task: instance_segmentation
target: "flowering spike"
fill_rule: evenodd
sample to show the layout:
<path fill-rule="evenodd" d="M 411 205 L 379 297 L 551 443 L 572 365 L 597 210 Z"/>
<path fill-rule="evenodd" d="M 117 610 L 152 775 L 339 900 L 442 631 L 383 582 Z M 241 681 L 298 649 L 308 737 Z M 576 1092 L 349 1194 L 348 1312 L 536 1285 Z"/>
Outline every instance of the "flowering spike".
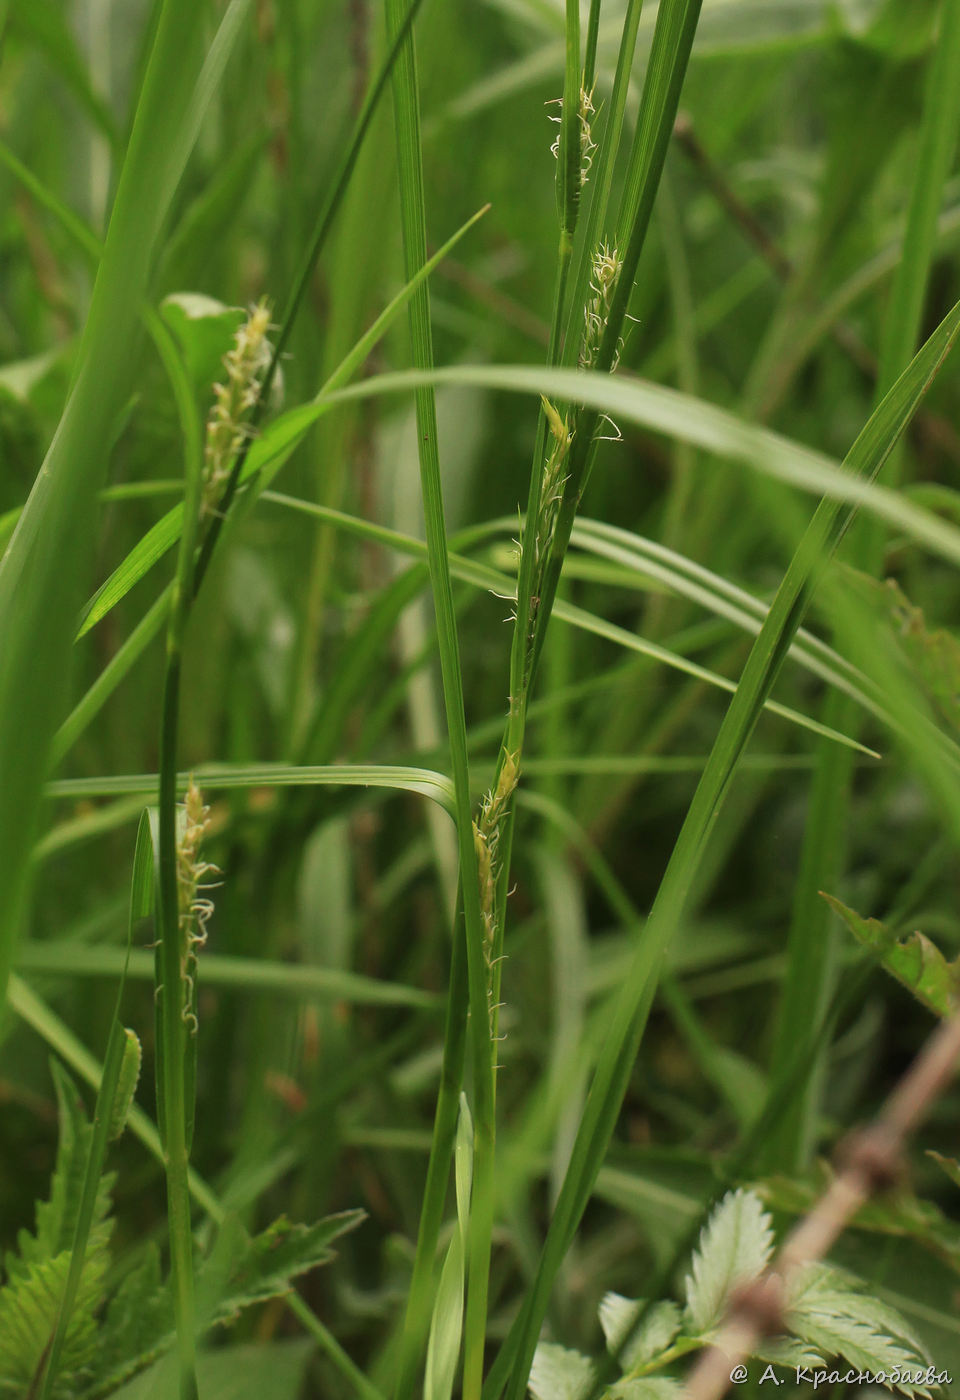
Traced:
<path fill-rule="evenodd" d="M 201 517 L 215 511 L 231 472 L 233 462 L 250 430 L 247 420 L 257 401 L 263 377 L 270 360 L 270 347 L 265 335 L 270 328 L 270 308 L 265 300 L 260 300 L 237 329 L 232 346 L 223 359 L 227 382 L 213 385 L 214 403 L 207 421 L 201 504 Z"/>
<path fill-rule="evenodd" d="M 504 753 L 496 786 L 484 796 L 481 802 L 478 817 L 473 823 L 474 843 L 477 857 L 484 942 L 483 953 L 487 971 L 487 986 L 491 1035 L 495 1032 L 496 1014 L 500 1005 L 493 1002 L 495 985 L 494 970 L 501 958 L 495 957 L 496 939 L 496 890 L 501 871 L 499 844 L 502 825 L 507 813 L 510 798 L 519 779 L 519 753 Z"/>
<path fill-rule="evenodd" d="M 211 886 L 203 881 L 207 875 L 219 873 L 216 866 L 200 858 L 200 844 L 208 824 L 209 808 L 205 806 L 199 789 L 191 777 L 182 810 L 177 855 L 178 920 L 180 942 L 180 964 L 183 1001 L 182 1016 L 192 1035 L 196 1033 L 196 988 L 197 950 L 205 945 L 208 933 L 207 925 L 214 908 L 212 900 L 200 893 Z"/>
<path fill-rule="evenodd" d="M 622 268 L 622 261 L 616 247 L 609 247 L 606 242 L 601 242 L 594 251 L 591 268 L 590 291 L 584 313 L 585 321 L 580 350 L 579 363 L 581 368 L 590 368 L 594 365 L 599 347 L 608 322 L 611 302 Z M 620 350 L 619 345 L 611 370 L 616 368 Z"/>

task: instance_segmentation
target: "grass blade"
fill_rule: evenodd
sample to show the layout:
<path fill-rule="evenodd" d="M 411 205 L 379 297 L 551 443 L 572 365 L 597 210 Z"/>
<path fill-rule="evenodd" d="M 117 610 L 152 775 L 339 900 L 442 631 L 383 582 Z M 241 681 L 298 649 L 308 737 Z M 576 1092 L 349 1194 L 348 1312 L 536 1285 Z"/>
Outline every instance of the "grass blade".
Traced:
<path fill-rule="evenodd" d="M 474 842 L 462 677 L 446 535 L 433 389 L 424 383 L 415 395 L 419 463 L 431 589 L 436 614 L 442 683 L 453 778 L 469 1006 L 471 1011 L 475 1139 L 474 1204 L 471 1216 L 465 1345 L 464 1400 L 476 1400 L 481 1382 L 492 1208 L 492 1158 L 495 1136 L 493 1066 L 477 859 Z M 427 262 L 418 80 L 413 37 L 409 34 L 403 43 L 393 82 L 405 274 L 410 283 Z M 446 1162 L 442 1170 L 429 1171 L 396 1383 L 397 1397 L 408 1394 L 418 1360 L 435 1246 L 433 1223 L 439 1214 L 436 1193 L 445 1186 Z M 445 1120 L 456 1121 L 456 1098 L 449 1103 L 451 1080 L 460 1081 L 456 1063 L 462 1039 L 458 1023 L 467 1019 L 456 952 L 450 977 L 450 1006 L 445 1043 L 445 1075 L 437 1108 L 437 1142 L 453 1136 Z M 414 365 L 428 371 L 434 366 L 428 285 L 420 283 L 408 303 Z M 385 0 L 389 34 L 397 35 L 401 17 L 400 0 Z"/>
<path fill-rule="evenodd" d="M 835 548 L 851 518 L 836 501 L 824 500 L 819 506 L 791 562 L 748 659 L 672 853 L 629 972 L 616 1001 L 562 1189 L 550 1225 L 534 1284 L 504 1346 L 487 1391 L 492 1400 L 506 1387 L 507 1400 L 520 1400 L 525 1390 L 536 1343 L 554 1279 L 586 1207 L 615 1125 L 644 1031 L 665 951 L 679 923 L 701 856 L 758 717 L 802 619 L 818 571 Z M 955 311 L 935 332 L 865 426 L 844 462 L 848 470 L 868 479 L 878 472 L 933 381 L 960 328 L 960 313 Z"/>
<path fill-rule="evenodd" d="M 932 57 L 904 239 L 883 327 L 874 402 L 886 392 L 909 361 L 916 346 L 931 269 L 943 188 L 954 154 L 960 111 L 960 4 L 947 0 L 940 6 L 940 32 Z M 814 778 L 788 939 L 789 965 L 777 1017 L 771 1064 L 772 1073 L 782 1073 L 811 1016 L 825 1003 L 834 972 L 831 942 L 833 915 L 820 896 L 820 889 L 837 889 L 845 855 L 852 772 L 848 761 L 832 749 L 822 749 Z M 820 1076 L 812 1077 L 767 1147 L 766 1161 L 772 1170 L 805 1166 L 813 1150 Z M 852 558 L 871 575 L 883 570 L 884 526 L 878 519 L 866 519 L 852 533 Z M 825 706 L 824 723 L 855 731 L 858 717 L 849 699 L 831 693 Z M 898 481 L 901 452 L 896 450 L 884 473 L 888 483 Z"/>
<path fill-rule="evenodd" d="M 247 509 L 274 478 L 295 448 L 325 410 L 325 397 L 343 386 L 361 366 L 429 275 L 487 210 L 486 205 L 460 227 L 414 275 L 391 301 L 328 379 L 313 402 L 290 411 L 273 422 L 254 442 L 241 467 L 239 479 L 242 484 L 260 476 L 245 503 Z M 82 637 L 107 615 L 130 590 L 180 539 L 183 521 L 183 505 L 179 504 L 165 514 L 147 533 L 98 590 L 86 606 L 77 637 Z"/>
<path fill-rule="evenodd" d="M 5 988 L 27 899 L 28 852 L 34 833 L 51 734 L 58 719 L 80 584 L 87 561 L 96 503 L 116 414 L 124 400 L 138 325 L 138 307 L 145 292 L 161 230 L 204 110 L 229 49 L 223 42 L 217 50 L 215 67 L 197 76 L 203 11 L 188 0 L 164 0 L 122 171 L 70 396 L 56 434 L 0 565 L 0 643 L 5 657 L 0 686 L 0 864 L 10 880 L 0 916 L 0 991 Z M 232 5 L 222 24 L 234 36 L 240 4 Z"/>

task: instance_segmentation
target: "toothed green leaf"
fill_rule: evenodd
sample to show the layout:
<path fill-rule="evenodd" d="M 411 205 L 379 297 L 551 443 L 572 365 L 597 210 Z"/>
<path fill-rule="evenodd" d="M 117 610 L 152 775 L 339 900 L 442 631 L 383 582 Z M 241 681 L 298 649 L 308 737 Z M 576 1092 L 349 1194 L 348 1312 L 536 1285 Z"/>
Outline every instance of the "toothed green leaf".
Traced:
<path fill-rule="evenodd" d="M 827 1265 L 818 1263 L 807 1266 L 792 1283 L 786 1316 L 791 1331 L 814 1346 L 828 1359 L 841 1357 L 856 1369 L 875 1373 L 924 1371 L 929 1362 L 911 1333 L 908 1325 L 896 1310 L 869 1295 L 859 1280 Z M 910 1395 L 930 1395 L 929 1387 L 919 1384 L 901 1384 L 897 1388 Z"/>
<path fill-rule="evenodd" d="M 960 980 L 960 964 L 958 960 L 948 961 L 934 944 L 921 933 L 916 931 L 899 941 L 890 929 L 876 919 L 865 919 L 833 896 L 824 893 L 824 898 L 846 923 L 859 943 L 879 953 L 882 966 L 929 1009 L 942 1018 L 947 1017 L 955 1006 Z"/>
<path fill-rule="evenodd" d="M 0 1291 L 0 1394 L 25 1395 L 35 1380 L 54 1333 L 70 1267 L 72 1243 L 80 1206 L 92 1130 L 75 1087 L 66 1072 L 55 1062 L 51 1065 L 59 1104 L 59 1140 L 49 1200 L 37 1205 L 35 1234 L 20 1231 L 17 1253 L 9 1252 L 4 1260 L 6 1279 Z M 97 1348 L 96 1315 L 104 1299 L 104 1283 L 109 1263 L 111 1174 L 105 1174 L 100 1180 L 79 1283 L 60 1358 L 59 1379 L 51 1393 L 56 1398 L 72 1394 L 72 1382 L 85 1373 L 95 1359 Z"/>
<path fill-rule="evenodd" d="M 594 1384 L 595 1370 L 592 1360 L 578 1352 L 552 1343 L 540 1343 L 536 1350 L 528 1383 L 530 1394 L 537 1400 L 588 1400 Z"/>
<path fill-rule="evenodd" d="M 956 1186 L 960 1186 L 960 1162 L 955 1158 L 948 1157 L 932 1149 L 928 1149 L 926 1155 L 934 1161 Z"/>
<path fill-rule="evenodd" d="M 648 1362 L 667 1349 L 679 1331 L 681 1318 L 679 1307 L 671 1301 L 659 1302 L 649 1309 L 638 1330 L 634 1333 L 636 1322 L 645 1304 L 643 1300 L 631 1300 L 613 1292 L 606 1294 L 600 1305 L 599 1316 L 608 1350 L 613 1355 L 618 1355 L 624 1369 L 628 1370 Z"/>
<path fill-rule="evenodd" d="M 38 1375 L 41 1362 L 46 1355 L 55 1326 L 70 1266 L 70 1251 L 64 1251 L 52 1259 L 34 1262 L 26 1272 L 8 1282 L 0 1291 L 0 1395 L 9 1394 L 18 1400 L 29 1393 Z M 105 1250 L 87 1256 L 61 1354 L 60 1374 L 51 1394 L 56 1400 L 73 1395 L 73 1382 L 90 1369 L 97 1355 L 96 1313 L 102 1301 L 104 1280 L 109 1262 Z"/>
<path fill-rule="evenodd" d="M 312 1225 L 294 1224 L 281 1217 L 252 1239 L 235 1242 L 225 1288 L 213 1312 L 212 1322 L 232 1322 L 246 1308 L 289 1291 L 293 1279 L 315 1267 L 327 1263 L 335 1257 L 330 1245 L 336 1238 L 359 1225 L 365 1217 L 364 1211 L 353 1210 L 330 1216 Z"/>
<path fill-rule="evenodd" d="M 668 1377 L 655 1377 L 651 1376 L 631 1379 L 619 1382 L 604 1393 L 604 1400 L 674 1400 L 683 1394 L 683 1384 Z"/>
<path fill-rule="evenodd" d="M 703 1229 L 686 1283 L 686 1321 L 696 1335 L 707 1335 L 722 1319 L 734 1286 L 755 1279 L 766 1267 L 773 1250 L 772 1222 L 759 1198 L 751 1191 L 740 1190 L 726 1194 Z"/>
<path fill-rule="evenodd" d="M 162 1279 L 159 1248 L 152 1243 L 146 1250 L 138 1266 L 126 1275 L 108 1305 L 98 1343 L 99 1375 L 96 1382 L 84 1395 L 84 1400 L 91 1400 L 108 1393 L 160 1356 L 172 1340 L 174 1327 L 172 1302 L 169 1291 Z"/>

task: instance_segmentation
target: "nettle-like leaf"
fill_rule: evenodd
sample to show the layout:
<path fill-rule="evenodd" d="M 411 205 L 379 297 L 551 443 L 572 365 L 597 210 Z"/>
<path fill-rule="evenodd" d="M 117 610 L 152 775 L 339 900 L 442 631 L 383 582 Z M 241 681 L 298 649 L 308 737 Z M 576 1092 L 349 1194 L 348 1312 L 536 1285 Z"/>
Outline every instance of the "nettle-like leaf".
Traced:
<path fill-rule="evenodd" d="M 139 1264 L 125 1276 L 107 1307 L 98 1342 L 98 1378 L 83 1394 L 86 1400 L 111 1393 L 115 1388 L 158 1358 L 171 1343 L 174 1335 L 173 1305 L 169 1290 L 162 1280 L 159 1248 L 152 1243 L 145 1251 Z"/>
<path fill-rule="evenodd" d="M 705 1337 L 722 1321 L 731 1293 L 737 1285 L 754 1280 L 766 1268 L 773 1251 L 772 1221 L 759 1198 L 752 1192 L 742 1189 L 727 1193 L 715 1209 L 702 1232 L 685 1285 L 686 1299 L 686 1322 L 692 1334 Z"/>
<path fill-rule="evenodd" d="M 671 1301 L 660 1302 L 650 1307 L 639 1328 L 634 1334 L 637 1320 L 646 1304 L 643 1300 L 632 1300 L 610 1291 L 604 1297 L 599 1308 L 599 1317 L 610 1355 L 618 1356 L 624 1369 L 628 1371 L 652 1361 L 669 1347 L 680 1330 L 681 1314 L 678 1305 Z"/>
<path fill-rule="evenodd" d="M 70 1265 L 70 1251 L 65 1251 L 51 1260 L 34 1263 L 27 1273 L 9 1282 L 0 1292 L 0 1395 L 26 1396 L 34 1383 L 54 1331 Z M 89 1370 L 97 1354 L 96 1312 L 103 1299 L 103 1287 L 108 1261 L 103 1253 L 87 1258 L 63 1345 L 58 1379 L 53 1391 L 55 1398 L 74 1394 L 72 1381 Z"/>
<path fill-rule="evenodd" d="M 879 954 L 882 966 L 930 1010 L 944 1019 L 955 1009 L 960 988 L 960 958 L 949 962 L 937 947 L 920 932 L 914 932 L 900 941 L 884 923 L 874 919 L 865 919 L 833 896 L 824 893 L 824 898 L 846 923 L 859 943 Z"/>
<path fill-rule="evenodd" d="M 596 1377 L 595 1367 L 590 1358 L 576 1351 L 551 1343 L 541 1343 L 537 1346 L 528 1383 L 530 1394 L 537 1400 L 587 1400 L 593 1389 Z"/>
<path fill-rule="evenodd" d="M 6 1254 L 4 1265 L 9 1279 L 26 1276 L 34 1264 L 45 1262 L 71 1247 L 79 1211 L 93 1126 L 87 1122 L 82 1100 L 72 1080 L 56 1061 L 50 1062 L 58 1103 L 58 1144 L 49 1201 L 37 1203 L 34 1235 L 22 1229 L 17 1237 L 17 1251 Z M 109 1211 L 113 1174 L 105 1174 L 101 1181 L 89 1247 L 90 1252 L 105 1243 L 111 1227 L 105 1223 Z"/>
<path fill-rule="evenodd" d="M 229 1323 L 235 1321 L 243 1310 L 290 1291 L 293 1279 L 336 1258 L 330 1246 L 335 1239 L 358 1226 L 365 1217 L 363 1210 L 350 1210 L 327 1217 L 314 1225 L 294 1224 L 281 1217 L 260 1234 L 235 1246 L 225 1286 L 212 1314 L 212 1323 Z"/>
<path fill-rule="evenodd" d="M 0 1291 L 0 1394 L 23 1396 L 34 1382 L 54 1332 L 70 1266 L 71 1252 L 92 1133 L 79 1096 L 70 1078 L 55 1062 L 52 1067 L 59 1108 L 59 1139 L 49 1201 L 37 1204 L 35 1233 L 20 1231 L 16 1253 L 10 1251 L 4 1260 L 6 1279 Z M 104 1300 L 112 1223 L 109 1217 L 112 1175 L 105 1175 L 100 1182 L 79 1286 L 64 1342 L 54 1396 L 72 1394 L 72 1381 L 83 1375 L 95 1358 L 97 1349 L 96 1315 Z"/>
<path fill-rule="evenodd" d="M 895 1370 L 914 1373 L 927 1369 L 929 1359 L 911 1333 L 908 1324 L 897 1311 L 866 1293 L 861 1282 L 851 1275 L 823 1263 L 812 1263 L 802 1270 L 792 1283 L 786 1316 L 791 1331 L 830 1358 L 841 1357 L 857 1370 L 890 1373 Z M 931 1393 L 925 1386 L 903 1383 L 899 1387 L 905 1394 L 927 1396 Z"/>
<path fill-rule="evenodd" d="M 332 1241 L 361 1222 L 365 1213 L 356 1209 L 328 1217 L 313 1225 L 293 1224 L 282 1217 L 251 1239 L 232 1221 L 223 1227 L 213 1253 L 198 1273 L 197 1290 L 208 1326 L 234 1324 L 244 1310 L 290 1291 L 294 1278 L 333 1259 Z M 175 1337 L 172 1302 L 167 1282 L 161 1282 L 159 1258 L 155 1250 L 148 1250 L 138 1268 L 126 1277 L 107 1309 L 98 1346 L 98 1376 L 83 1393 L 83 1400 L 98 1400 L 157 1360 L 172 1344 Z"/>

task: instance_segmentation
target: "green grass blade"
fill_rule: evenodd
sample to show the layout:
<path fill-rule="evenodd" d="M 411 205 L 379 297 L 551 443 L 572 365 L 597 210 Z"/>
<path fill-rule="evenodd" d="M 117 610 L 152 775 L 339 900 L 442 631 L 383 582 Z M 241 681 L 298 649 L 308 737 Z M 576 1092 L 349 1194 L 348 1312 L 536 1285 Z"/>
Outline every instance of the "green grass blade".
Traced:
<path fill-rule="evenodd" d="M 419 768 L 383 765 L 331 765 L 320 767 L 303 767 L 280 764 L 205 764 L 177 775 L 177 792 L 185 793 L 192 775 L 203 788 L 225 791 L 258 787 L 309 787 L 316 786 L 385 788 L 410 792 L 430 798 L 452 815 L 454 810 L 454 790 L 449 778 L 442 774 Z M 63 779 L 49 782 L 44 789 L 48 797 L 86 798 L 136 794 L 156 800 L 159 786 L 158 774 L 145 774 L 95 778 Z"/>
<path fill-rule="evenodd" d="M 648 231 L 703 0 L 663 0 L 659 6 L 618 222 L 617 246 L 623 262 L 614 287 L 594 364 L 602 372 L 609 372 L 619 358 L 631 294 Z M 531 673 L 535 672 L 543 645 L 574 520 L 595 453 L 599 416 L 589 412 L 579 416 L 565 467 L 567 475 L 540 596 L 531 659 Z"/>
<path fill-rule="evenodd" d="M 940 31 L 932 56 L 904 239 L 883 324 L 875 400 L 887 391 L 911 358 L 917 342 L 933 258 L 943 187 L 955 152 L 960 115 L 960 3 L 944 0 L 940 7 Z M 788 970 L 777 1016 L 770 1070 L 782 1073 L 809 1020 L 826 1001 L 834 971 L 831 943 L 833 915 L 820 896 L 821 889 L 837 889 L 845 855 L 852 773 L 848 760 L 831 748 L 822 750 L 814 779 L 788 938 Z M 813 1076 L 767 1147 L 766 1163 L 771 1169 L 798 1168 L 808 1163 L 815 1141 L 819 1076 Z M 878 519 L 862 520 L 852 536 L 854 560 L 871 573 L 879 573 L 883 565 L 884 526 Z M 825 723 L 856 731 L 857 714 L 850 700 L 831 693 L 824 711 Z M 899 449 L 885 468 L 886 479 L 895 483 L 899 476 Z"/>
<path fill-rule="evenodd" d="M 353 1005 L 392 1006 L 435 1011 L 439 1005 L 438 997 L 423 990 L 331 968 L 316 967 L 212 953 L 204 954 L 204 984 L 235 989 L 258 995 L 278 994 L 293 999 L 321 1002 L 338 1001 Z M 17 967 L 22 971 L 74 977 L 114 979 L 126 969 L 130 980 L 153 981 L 155 960 L 150 952 L 135 949 L 130 955 L 129 968 L 124 950 L 116 947 L 86 946 L 56 940 L 24 941 L 20 947 Z"/>
<path fill-rule="evenodd" d="M 410 0 L 402 15 L 398 15 L 397 25 L 388 53 L 366 95 L 356 120 L 350 140 L 343 153 L 316 221 L 310 244 L 304 251 L 281 321 L 278 335 L 251 414 L 250 425 L 254 429 L 259 422 L 309 283 L 343 200 L 379 102 L 411 31 L 421 0 Z M 214 517 L 202 543 L 196 574 L 197 586 L 202 582 L 225 521 L 230 512 L 237 486 L 242 479 L 249 448 L 249 438 L 238 453 L 220 502 L 220 510 Z"/>
<path fill-rule="evenodd" d="M 894 383 L 913 353 L 919 333 L 937 234 L 937 227 L 944 184 L 952 165 L 960 122 L 960 7 L 955 0 L 941 0 L 939 30 L 933 50 L 901 256 L 895 272 L 888 313 L 884 321 L 878 373 L 878 395 L 882 395 Z"/>
<path fill-rule="evenodd" d="M 579 0 L 566 0 L 564 89 L 561 104 L 560 133 L 557 151 L 557 195 L 561 232 L 568 251 L 573 239 L 579 210 L 581 187 L 581 132 L 580 109 L 581 76 L 580 53 L 580 11 Z"/>
<path fill-rule="evenodd" d="M 546 395 L 588 405 L 600 412 L 704 449 L 705 453 L 741 462 L 764 475 L 812 494 L 853 505 L 891 525 L 948 562 L 960 565 L 960 530 L 899 492 L 846 472 L 825 455 L 770 430 L 746 423 L 725 410 L 679 391 L 620 374 L 614 376 L 564 369 L 517 366 L 464 366 L 437 369 L 427 376 L 409 372 L 378 376 L 333 394 L 326 404 L 387 393 L 408 392 L 422 382 L 471 385 L 506 391 Z M 951 309 L 928 344 L 937 344 L 946 355 L 955 336 L 960 306 Z"/>
<path fill-rule="evenodd" d="M 656 575 L 659 558 L 668 557 L 686 565 L 690 580 L 681 568 L 661 572 L 675 583 L 678 590 L 705 601 L 712 611 L 755 633 L 767 611 L 763 604 L 678 555 L 645 541 L 648 553 L 637 566 Z M 558 619 L 637 653 L 651 657 L 672 668 L 732 692 L 736 686 L 713 671 L 579 607 L 562 602 L 554 607 Z M 363 539 L 377 542 L 402 553 L 425 559 L 426 547 L 421 540 L 315 503 L 267 491 L 264 499 L 328 522 Z M 864 678 L 835 652 L 801 629 L 809 648 L 790 648 L 797 660 L 815 674 L 854 695 L 867 710 L 885 719 L 889 718 L 872 690 L 864 689 Z M 515 585 L 508 574 L 450 551 L 450 566 L 453 577 L 499 595 L 508 596 Z M 461 531 L 449 541 L 456 548 L 480 541 L 488 534 L 500 533 L 512 538 L 517 522 L 507 517 Z M 845 736 L 786 706 L 768 700 L 766 708 L 795 724 L 845 744 Z M 601 540 L 614 531 L 614 537 L 639 542 L 638 538 L 597 522 L 582 521 L 584 547 L 597 547 L 594 535 Z M 746 601 L 755 618 L 724 606 L 723 595 Z M 698 591 L 694 579 L 709 579 L 715 583 L 718 596 Z M 875 757 L 875 752 L 856 742 L 854 746 Z"/>
<path fill-rule="evenodd" d="M 0 565 L 0 643 L 4 656 L 0 690 L 0 864 L 9 878 L 0 919 L 0 990 L 5 986 L 27 900 L 28 850 L 34 834 L 50 739 L 58 719 L 80 587 L 93 535 L 96 494 L 101 482 L 115 417 L 127 395 L 127 380 L 138 328 L 138 308 L 145 292 L 159 236 L 217 73 L 197 74 L 203 12 L 188 0 L 167 0 L 162 9 L 123 167 L 70 396 L 53 442 Z M 220 69 L 227 53 L 222 44 L 216 55 Z M 222 23 L 229 25 L 238 8 L 233 6 Z"/>
<path fill-rule="evenodd" d="M 666 948 L 674 935 L 705 847 L 760 712 L 801 621 L 819 570 L 836 547 L 850 519 L 837 501 L 826 499 L 820 504 L 790 564 L 746 664 L 671 855 L 648 920 L 616 1002 L 566 1176 L 547 1235 L 536 1276 L 523 1309 L 508 1338 L 487 1396 L 495 1400 L 505 1385 L 507 1400 L 520 1400 L 525 1390 L 535 1347 L 556 1274 L 573 1239 L 612 1136 L 642 1038 Z M 933 380 L 960 329 L 960 314 L 956 310 L 935 332 L 865 426 L 844 462 L 848 471 L 869 479 L 878 473 Z"/>
<path fill-rule="evenodd" d="M 446 534 L 438 445 L 436 410 L 432 387 L 424 383 L 415 394 L 418 452 L 430 580 L 437 625 L 443 694 L 453 776 L 468 993 L 471 1021 L 475 1136 L 474 1205 L 471 1215 L 465 1343 L 464 1400 L 476 1400 L 481 1382 L 492 1211 L 492 1158 L 495 1134 L 493 1069 L 478 871 L 474 841 L 462 676 Z M 393 77 L 393 86 L 405 275 L 410 282 L 428 261 L 416 57 L 412 35 L 406 36 Z M 414 1275 L 408 1300 L 407 1319 L 395 1391 L 402 1397 L 411 1385 L 421 1343 L 421 1321 L 436 1244 L 427 1231 L 436 1213 L 436 1201 L 426 1195 L 423 1204 Z M 429 290 L 422 282 L 409 301 L 409 318 L 414 364 L 421 370 L 432 370 L 433 358 Z M 461 1044 L 455 1018 L 466 1019 L 466 1003 L 450 1010 L 446 1064 L 457 1078 L 450 1053 Z M 400 0 L 386 0 L 388 33 L 398 34 L 402 12 Z M 428 1174 L 428 1184 L 439 1187 L 446 1172 Z M 451 973 L 451 990 L 460 994 L 459 979 Z"/>
<path fill-rule="evenodd" d="M 55 769 L 153 640 L 161 631 L 169 613 L 173 589 L 172 581 L 149 608 L 57 730 L 51 743 L 51 767 Z"/>
<path fill-rule="evenodd" d="M 425 1400 L 451 1400 L 459 1355 L 463 1320 L 463 1297 L 466 1273 L 466 1253 L 468 1243 L 473 1150 L 473 1128 L 466 1096 L 461 1094 L 459 1119 L 455 1151 L 455 1171 L 457 1206 L 457 1225 L 450 1243 L 441 1273 L 429 1335 L 423 1395 Z"/>
<path fill-rule="evenodd" d="M 487 210 L 485 205 L 461 226 L 414 275 L 397 294 L 329 377 L 314 402 L 292 410 L 271 423 L 254 443 L 244 462 L 240 475 L 241 482 L 246 482 L 262 473 L 262 478 L 254 487 L 250 502 L 263 491 L 312 426 L 325 411 L 325 396 L 342 387 L 361 366 L 429 275 Z M 183 520 L 183 505 L 178 504 L 165 514 L 147 533 L 98 590 L 86 606 L 78 637 L 82 636 L 98 623 L 129 591 L 180 539 Z"/>
<path fill-rule="evenodd" d="M 559 620 L 730 692 L 735 683 L 660 644 L 650 641 L 575 605 L 559 602 L 554 609 Z M 62 742 L 58 736 L 57 751 L 65 750 L 103 702 L 161 626 L 168 599 L 163 594 L 64 725 Z M 725 584 L 728 596 L 746 601 L 755 618 L 750 620 L 746 612 L 726 607 L 721 598 L 702 591 L 693 579 L 711 578 L 722 595 L 722 580 L 695 565 L 690 579 L 680 570 L 666 570 L 656 561 L 667 555 L 681 563 L 681 557 L 645 542 L 648 554 L 638 554 L 639 569 L 672 579 L 679 591 L 705 600 L 713 611 L 752 632 L 758 631 L 766 607 L 748 595 Z M 264 500 L 325 521 L 355 536 L 417 558 L 426 558 L 426 545 L 419 539 L 315 503 L 272 492 L 263 492 Z M 859 704 L 886 721 L 888 717 L 874 691 L 863 688 L 863 680 L 836 653 L 807 633 L 808 646 L 790 648 L 797 661 L 815 674 L 854 695 Z M 507 596 L 516 585 L 507 574 L 451 551 L 450 566 L 453 576 L 478 588 Z M 843 744 L 849 743 L 843 733 L 770 699 L 765 708 L 794 724 Z M 468 544 L 490 533 L 514 534 L 517 522 L 506 518 L 474 527 L 451 539 L 451 545 Z M 603 550 L 600 539 L 623 539 L 625 534 L 598 522 L 581 521 L 583 546 Z M 853 740 L 856 749 L 875 756 L 873 750 Z M 323 720 L 331 719 L 325 706 Z"/>

